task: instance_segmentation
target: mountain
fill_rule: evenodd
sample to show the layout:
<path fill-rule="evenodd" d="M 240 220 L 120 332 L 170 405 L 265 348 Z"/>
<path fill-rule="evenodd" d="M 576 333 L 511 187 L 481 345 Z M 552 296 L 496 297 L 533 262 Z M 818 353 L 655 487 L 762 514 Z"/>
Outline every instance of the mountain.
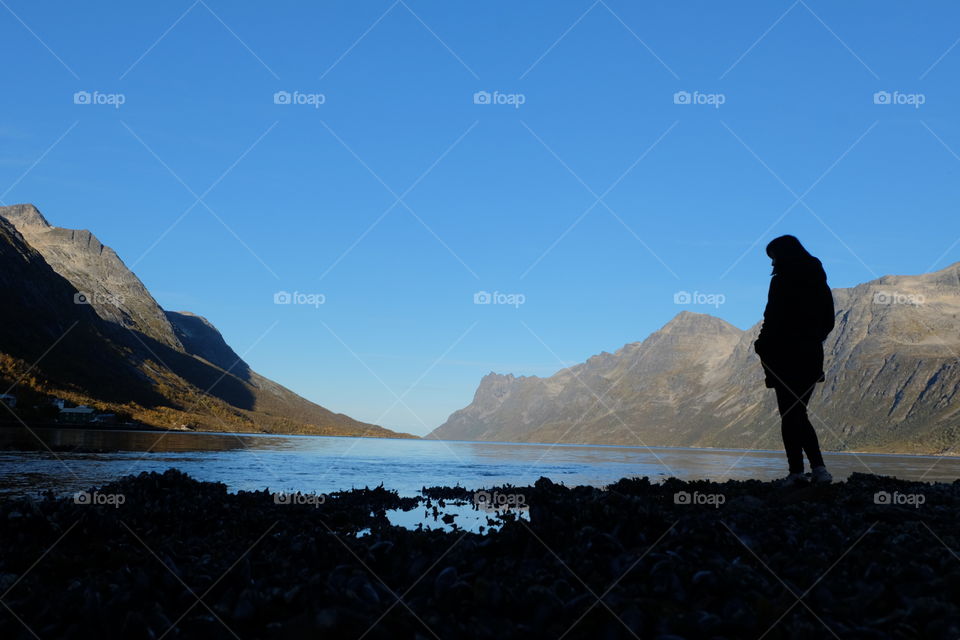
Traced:
<path fill-rule="evenodd" d="M 146 424 L 168 428 L 255 432 L 411 437 L 335 413 L 256 373 L 231 349 L 217 329 L 206 319 L 188 312 L 165 312 L 118 255 L 89 232 L 53 227 L 32 204 L 0 207 L 0 298 L 5 302 L 0 313 L 0 386 L 4 390 L 16 382 L 15 393 L 28 401 L 18 403 L 18 407 L 28 407 L 51 395 L 128 415 Z M 9 414 L 0 419 L 11 422 Z"/>
<path fill-rule="evenodd" d="M 214 365 L 244 380 L 249 381 L 251 374 L 249 366 L 225 341 L 219 331 L 206 318 L 185 311 L 179 312 L 166 311 L 165 314 L 172 327 L 173 332 L 185 351 L 196 357 L 201 358 Z"/>
<path fill-rule="evenodd" d="M 612 354 L 605 352 L 547 378 L 492 374 L 483 377 L 470 405 L 454 413 L 427 437 L 447 439 L 610 444 L 641 446 L 685 446 L 778 449 L 781 445 L 774 393 L 764 387 L 762 370 L 752 347 L 761 323 L 743 331 L 711 315 L 683 311 L 642 342 L 628 344 Z M 914 276 L 886 276 L 848 289 L 833 289 L 836 308 L 836 327 L 824 344 L 826 382 L 817 386 L 810 404 L 812 419 L 825 449 L 927 452 L 952 452 L 960 441 L 960 362 L 960 266 L 959 262 L 938 272 Z"/>
<path fill-rule="evenodd" d="M 52 268 L 71 283 L 100 317 L 108 322 L 138 331 L 171 347 L 181 349 L 181 345 L 163 311 L 141 282 L 112 249 L 103 245 L 90 231 L 67 229 L 51 226 L 40 212 L 31 203 L 0 207 L 0 215 L 10 221 L 22 235 L 26 242 L 38 251 Z"/>
<path fill-rule="evenodd" d="M 24 381 L 16 391 L 24 387 L 35 388 L 43 384 L 37 376 L 38 369 L 56 371 L 62 380 L 86 380 L 90 386 L 101 386 L 109 400 L 122 401 L 121 395 L 111 395 L 116 392 L 128 391 L 132 401 L 148 404 L 159 402 L 162 398 L 153 391 L 146 378 L 115 348 L 102 348 L 108 341 L 103 322 L 89 306 L 72 304 L 76 288 L 53 270 L 40 253 L 30 246 L 10 222 L 0 215 L 0 300 L 4 301 L 0 315 L 0 383 L 4 392 L 17 378 Z M 11 417 L 1 412 L 0 420 Z M 36 368 L 30 364 L 43 360 Z"/>

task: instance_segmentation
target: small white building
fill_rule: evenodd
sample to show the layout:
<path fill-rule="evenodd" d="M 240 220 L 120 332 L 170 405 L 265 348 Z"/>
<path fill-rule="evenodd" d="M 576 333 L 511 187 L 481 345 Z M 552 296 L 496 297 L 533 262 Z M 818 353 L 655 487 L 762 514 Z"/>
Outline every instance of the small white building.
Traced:
<path fill-rule="evenodd" d="M 61 409 L 59 415 L 59 421 L 66 423 L 89 423 L 93 418 L 96 412 L 93 408 L 82 405 L 65 409 Z"/>

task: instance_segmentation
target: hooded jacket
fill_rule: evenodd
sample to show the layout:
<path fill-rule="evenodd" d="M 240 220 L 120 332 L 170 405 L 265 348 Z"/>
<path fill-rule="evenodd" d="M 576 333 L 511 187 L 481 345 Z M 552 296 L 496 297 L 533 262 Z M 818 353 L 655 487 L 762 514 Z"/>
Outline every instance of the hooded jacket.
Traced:
<path fill-rule="evenodd" d="M 824 379 L 822 344 L 834 327 L 835 315 L 833 298 L 820 260 L 812 256 L 803 256 L 784 262 L 778 261 L 771 279 L 762 327 L 754 346 L 764 367 L 767 387 L 772 387 L 779 383 L 807 388 Z"/>

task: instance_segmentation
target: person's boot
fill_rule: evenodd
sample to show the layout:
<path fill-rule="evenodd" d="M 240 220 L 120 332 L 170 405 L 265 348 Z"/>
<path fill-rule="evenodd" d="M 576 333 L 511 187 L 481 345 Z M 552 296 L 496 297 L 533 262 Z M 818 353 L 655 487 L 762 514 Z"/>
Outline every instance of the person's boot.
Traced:
<path fill-rule="evenodd" d="M 825 466 L 812 467 L 811 476 L 812 481 L 816 484 L 830 484 L 833 479 L 832 475 L 827 470 Z"/>
<path fill-rule="evenodd" d="M 808 485 L 808 482 L 803 473 L 790 473 L 788 476 L 780 480 L 780 486 L 784 488 L 793 488 Z"/>

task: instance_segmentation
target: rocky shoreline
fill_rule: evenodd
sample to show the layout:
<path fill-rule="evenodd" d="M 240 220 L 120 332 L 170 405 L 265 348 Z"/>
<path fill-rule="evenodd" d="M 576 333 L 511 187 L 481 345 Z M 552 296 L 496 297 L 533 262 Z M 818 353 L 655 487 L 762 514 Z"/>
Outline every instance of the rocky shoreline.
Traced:
<path fill-rule="evenodd" d="M 543 478 L 531 487 L 492 487 L 478 492 L 458 487 L 433 487 L 412 499 L 378 488 L 315 496 L 245 492 L 230 494 L 222 484 L 201 482 L 172 470 L 126 478 L 71 498 L 7 499 L 0 509 L 0 638 L 19 638 L 377 638 L 707 638 L 957 638 L 960 634 L 960 482 L 928 484 L 860 474 L 835 485 L 786 491 L 770 483 L 624 479 L 604 490 L 588 487 L 567 488 Z M 385 513 L 391 509 L 418 510 L 454 524 L 452 531 L 405 529 L 391 525 Z M 448 504 L 465 502 L 487 511 L 494 529 L 480 534 L 456 528 L 456 514 L 443 515 Z"/>

